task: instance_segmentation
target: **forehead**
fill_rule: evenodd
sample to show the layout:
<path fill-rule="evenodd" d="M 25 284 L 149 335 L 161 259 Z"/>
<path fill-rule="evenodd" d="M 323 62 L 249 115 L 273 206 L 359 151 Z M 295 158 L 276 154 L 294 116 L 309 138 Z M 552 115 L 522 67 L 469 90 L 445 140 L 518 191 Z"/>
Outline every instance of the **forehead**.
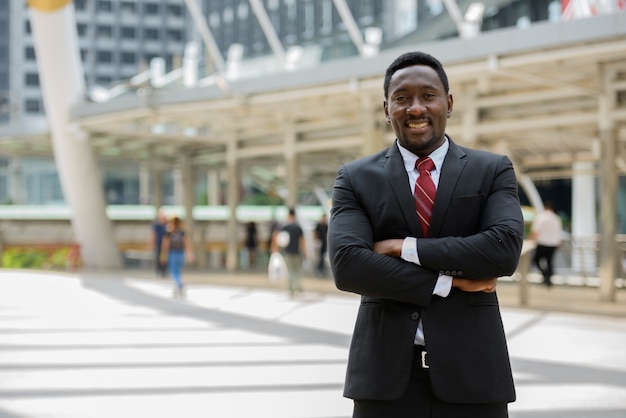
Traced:
<path fill-rule="evenodd" d="M 414 65 L 397 70 L 391 77 L 389 87 L 390 91 L 402 88 L 412 87 L 445 89 L 444 88 L 443 84 L 435 70 L 429 66 L 425 65 Z"/>

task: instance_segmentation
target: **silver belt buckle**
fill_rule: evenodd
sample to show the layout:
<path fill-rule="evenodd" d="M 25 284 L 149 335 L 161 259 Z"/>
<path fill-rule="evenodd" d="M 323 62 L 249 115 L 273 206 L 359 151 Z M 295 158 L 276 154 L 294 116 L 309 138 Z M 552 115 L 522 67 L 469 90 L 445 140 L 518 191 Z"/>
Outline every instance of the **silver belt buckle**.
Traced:
<path fill-rule="evenodd" d="M 421 354 L 421 364 L 422 368 L 427 369 L 429 369 L 429 367 L 426 361 L 426 357 L 427 353 L 426 351 L 422 351 Z"/>

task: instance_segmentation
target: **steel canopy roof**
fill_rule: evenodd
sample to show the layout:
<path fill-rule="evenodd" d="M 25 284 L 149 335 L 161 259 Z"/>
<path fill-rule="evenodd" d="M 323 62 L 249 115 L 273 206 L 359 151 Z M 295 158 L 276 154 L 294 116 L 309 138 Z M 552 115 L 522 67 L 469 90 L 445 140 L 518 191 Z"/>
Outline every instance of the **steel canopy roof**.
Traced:
<path fill-rule="evenodd" d="M 228 90 L 217 85 L 189 88 L 143 88 L 103 103 L 83 103 L 75 108 L 72 115 L 76 128 L 85 132 L 100 157 L 148 162 L 168 166 L 180 163 L 180 155 L 187 155 L 195 166 L 221 166 L 234 157 L 243 168 L 259 165 L 272 169 L 283 163 L 286 151 L 285 138 L 295 136 L 294 151 L 298 157 L 302 183 L 316 177 L 315 182 L 333 178 L 339 164 L 363 155 L 364 138 L 373 131 L 383 133 L 387 144 L 395 138 L 384 121 L 382 84 L 385 69 L 398 55 L 412 49 L 431 53 L 442 61 L 447 71 L 454 100 L 454 109 L 447 131 L 458 144 L 506 153 L 512 158 L 518 170 L 536 178 L 569 177 L 572 164 L 579 161 L 598 162 L 601 126 L 614 124 L 621 148 L 626 138 L 626 12 L 560 23 L 540 23 L 524 29 L 505 29 L 484 33 L 473 39 L 452 39 L 381 51 L 377 56 L 366 58 L 356 57 L 323 63 L 316 67 L 229 82 Z M 0 143 L 13 139 L 24 153 L 36 145 L 40 152 L 52 154 L 50 144 L 43 152 L 41 135 L 23 138 L 5 136 L 0 131 Z M 626 166 L 618 155 L 618 168 Z"/>

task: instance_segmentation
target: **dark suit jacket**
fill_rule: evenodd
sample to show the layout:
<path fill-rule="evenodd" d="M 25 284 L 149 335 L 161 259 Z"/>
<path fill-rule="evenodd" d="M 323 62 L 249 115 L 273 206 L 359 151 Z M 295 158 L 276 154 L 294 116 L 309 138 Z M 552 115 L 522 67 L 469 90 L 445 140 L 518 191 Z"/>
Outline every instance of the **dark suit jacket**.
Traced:
<path fill-rule="evenodd" d="M 401 396 L 409 380 L 414 338 L 419 319 L 423 320 L 433 392 L 440 400 L 453 403 L 490 403 L 515 401 L 515 393 L 505 337 L 496 293 L 469 293 L 453 288 L 447 298 L 432 295 L 439 273 L 457 277 L 482 279 L 511 275 L 517 267 L 523 240 L 523 223 L 513 165 L 507 157 L 457 146 L 452 140 L 442 168 L 428 237 L 423 239 L 402 157 L 396 145 L 377 154 L 346 164 L 339 169 L 333 192 L 333 204 L 329 226 L 329 254 L 336 284 L 339 289 L 362 295 L 350 351 L 344 395 L 354 399 L 393 399 Z M 372 246 L 377 240 L 417 236 L 421 266 L 396 258 L 373 253 Z"/>

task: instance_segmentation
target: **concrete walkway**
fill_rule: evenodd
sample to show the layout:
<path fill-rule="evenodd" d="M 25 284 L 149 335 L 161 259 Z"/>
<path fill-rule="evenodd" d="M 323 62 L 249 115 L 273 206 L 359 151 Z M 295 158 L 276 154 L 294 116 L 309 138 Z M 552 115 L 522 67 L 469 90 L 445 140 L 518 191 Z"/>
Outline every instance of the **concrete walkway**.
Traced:
<path fill-rule="evenodd" d="M 137 417 L 232 418 L 350 418 L 351 402 L 341 397 L 347 352 L 359 297 L 338 292 L 330 279 L 305 278 L 305 294 L 289 300 L 284 283 L 272 283 L 261 273 L 236 274 L 187 272 L 188 292 L 186 300 L 173 299 L 170 281 L 139 271 L 62 273 L 0 270 L 0 418 L 133 418 Z M 626 311 L 622 289 L 618 295 L 619 303 L 605 304 L 598 301 L 596 288 L 554 286 L 551 290 L 535 284 L 531 289 L 531 309 L 517 306 L 517 284 L 502 282 L 498 288 L 518 392 L 518 401 L 510 405 L 511 418 L 626 418 Z"/>

